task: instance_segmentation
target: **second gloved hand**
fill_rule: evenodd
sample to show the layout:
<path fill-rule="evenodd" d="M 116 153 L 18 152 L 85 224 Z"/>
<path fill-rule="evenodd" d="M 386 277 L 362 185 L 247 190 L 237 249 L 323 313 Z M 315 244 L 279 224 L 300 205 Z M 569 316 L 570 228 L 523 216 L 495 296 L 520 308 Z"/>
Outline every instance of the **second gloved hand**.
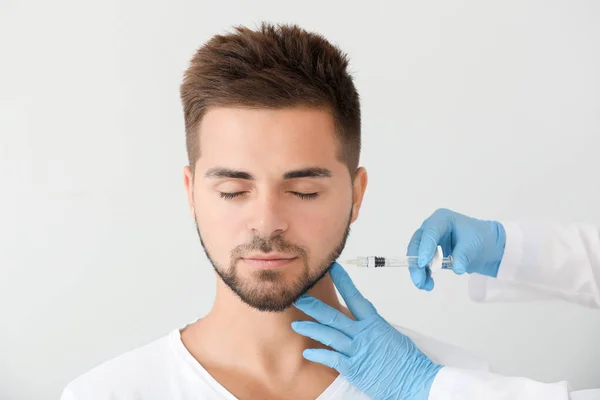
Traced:
<path fill-rule="evenodd" d="M 477 273 L 496 278 L 504 252 L 506 241 L 506 233 L 501 223 L 494 221 L 479 220 L 445 209 L 440 209 L 433 213 L 414 234 L 409 244 L 407 255 L 412 256 L 418 256 L 418 267 L 409 267 L 412 281 L 419 289 L 432 290 L 434 285 L 427 265 L 432 259 L 439 244 L 445 256 L 452 255 L 453 259 L 453 271 L 458 274 L 469 273 Z"/>
<path fill-rule="evenodd" d="M 408 400 L 427 400 L 434 378 L 442 367 L 432 362 L 425 354 L 421 352 L 410 338 L 404 335 L 382 318 L 371 303 L 360 294 L 343 268 L 335 262 L 330 271 L 330 275 L 356 321 L 313 297 L 304 295 L 295 303 L 296 307 L 317 321 L 296 321 L 291 325 L 295 331 L 331 347 L 334 350 L 320 349 L 306 349 L 303 354 L 306 359 L 334 368 L 354 386 L 375 400 L 403 399 Z"/>

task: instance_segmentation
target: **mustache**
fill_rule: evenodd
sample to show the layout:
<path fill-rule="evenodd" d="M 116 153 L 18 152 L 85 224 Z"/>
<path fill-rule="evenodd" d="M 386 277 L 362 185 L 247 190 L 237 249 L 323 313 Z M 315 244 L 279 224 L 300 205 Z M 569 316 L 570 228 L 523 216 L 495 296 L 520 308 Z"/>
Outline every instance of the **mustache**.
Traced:
<path fill-rule="evenodd" d="M 305 257 L 309 253 L 304 247 L 291 243 L 284 239 L 282 235 L 278 234 L 279 235 L 274 235 L 268 238 L 264 238 L 259 236 L 254 236 L 250 242 L 246 244 L 238 246 L 232 251 L 232 258 L 235 259 L 242 258 L 247 252 L 259 251 L 265 253 L 269 253 L 273 251 L 276 251 L 293 255 Z"/>

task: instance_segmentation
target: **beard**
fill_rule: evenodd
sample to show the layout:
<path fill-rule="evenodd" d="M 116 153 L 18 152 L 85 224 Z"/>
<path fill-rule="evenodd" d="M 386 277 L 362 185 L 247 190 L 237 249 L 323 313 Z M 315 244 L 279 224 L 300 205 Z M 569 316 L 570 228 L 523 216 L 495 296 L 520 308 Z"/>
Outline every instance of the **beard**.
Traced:
<path fill-rule="evenodd" d="M 196 228 L 203 250 L 215 271 L 226 285 L 247 305 L 262 312 L 281 312 L 292 306 L 297 299 L 308 291 L 327 274 L 332 264 L 339 256 L 343 250 L 350 232 L 350 218 L 348 218 L 344 232 L 337 245 L 328 254 L 325 258 L 316 262 L 317 268 L 310 268 L 310 253 L 303 247 L 286 241 L 280 233 L 265 239 L 257 236 L 253 237 L 250 243 L 236 247 L 232 252 L 229 268 L 225 269 L 218 265 L 210 255 L 204 243 L 198 225 Z M 267 253 L 275 251 L 296 255 L 303 262 L 303 266 L 300 276 L 296 277 L 292 283 L 286 281 L 284 272 L 276 270 L 256 270 L 251 279 L 242 279 L 239 275 L 236 262 L 245 254 L 251 251 L 258 251 Z"/>

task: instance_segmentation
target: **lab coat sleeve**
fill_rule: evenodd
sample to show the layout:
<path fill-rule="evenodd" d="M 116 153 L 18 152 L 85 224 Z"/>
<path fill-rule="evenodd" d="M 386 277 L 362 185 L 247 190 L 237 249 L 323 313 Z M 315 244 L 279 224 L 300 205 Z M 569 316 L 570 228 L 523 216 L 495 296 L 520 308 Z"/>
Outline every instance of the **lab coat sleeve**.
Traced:
<path fill-rule="evenodd" d="M 507 236 L 507 241 L 504 256 L 500 265 L 497 278 L 492 278 L 476 274 L 470 276 L 469 288 L 470 296 L 474 301 L 484 302 L 501 301 L 527 301 L 545 299 L 561 299 L 595 308 L 600 308 L 600 227 L 589 224 L 580 224 L 562 225 L 555 223 L 503 223 Z"/>
<path fill-rule="evenodd" d="M 525 378 L 508 377 L 483 371 L 444 367 L 438 373 L 432 385 L 430 393 L 429 400 L 541 400 L 570 400 L 570 388 L 567 382 L 561 382 L 549 384 L 538 382 Z"/>
<path fill-rule="evenodd" d="M 61 395 L 60 400 L 76 400 L 75 395 L 70 391 L 68 387 L 64 389 Z"/>

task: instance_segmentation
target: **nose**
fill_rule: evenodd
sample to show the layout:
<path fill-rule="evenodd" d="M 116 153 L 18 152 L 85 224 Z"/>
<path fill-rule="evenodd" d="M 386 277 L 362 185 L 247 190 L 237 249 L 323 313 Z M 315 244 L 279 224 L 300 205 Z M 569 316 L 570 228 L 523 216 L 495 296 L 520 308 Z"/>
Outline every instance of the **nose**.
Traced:
<path fill-rule="evenodd" d="M 282 233 L 286 231 L 288 227 L 287 219 L 284 214 L 285 214 L 283 205 L 277 194 L 264 194 L 266 195 L 256 197 L 254 207 L 250 207 L 250 215 L 247 226 L 254 236 L 269 237 L 273 235 Z"/>

